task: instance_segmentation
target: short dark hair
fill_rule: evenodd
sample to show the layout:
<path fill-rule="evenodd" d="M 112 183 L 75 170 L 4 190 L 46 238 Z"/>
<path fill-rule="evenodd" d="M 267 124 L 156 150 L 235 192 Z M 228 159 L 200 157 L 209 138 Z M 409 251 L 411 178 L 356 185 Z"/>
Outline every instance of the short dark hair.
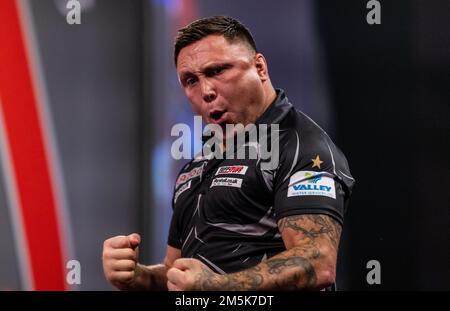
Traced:
<path fill-rule="evenodd" d="M 203 18 L 195 21 L 183 28 L 179 29 L 176 38 L 174 50 L 174 58 L 175 66 L 177 66 L 177 59 L 181 49 L 202 39 L 210 35 L 223 35 L 229 42 L 240 41 L 248 43 L 249 47 L 255 52 L 257 52 L 256 44 L 248 28 L 246 28 L 240 21 L 228 16 L 213 16 L 211 17 Z"/>

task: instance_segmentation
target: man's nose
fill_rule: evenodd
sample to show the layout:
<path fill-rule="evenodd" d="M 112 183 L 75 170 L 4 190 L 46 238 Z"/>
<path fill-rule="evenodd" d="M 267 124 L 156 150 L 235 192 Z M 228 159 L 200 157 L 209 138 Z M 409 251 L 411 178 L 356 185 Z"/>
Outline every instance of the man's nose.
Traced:
<path fill-rule="evenodd" d="M 212 102 L 217 96 L 214 86 L 208 79 L 203 79 L 203 81 L 201 81 L 202 91 L 202 96 L 204 101 L 208 103 Z"/>

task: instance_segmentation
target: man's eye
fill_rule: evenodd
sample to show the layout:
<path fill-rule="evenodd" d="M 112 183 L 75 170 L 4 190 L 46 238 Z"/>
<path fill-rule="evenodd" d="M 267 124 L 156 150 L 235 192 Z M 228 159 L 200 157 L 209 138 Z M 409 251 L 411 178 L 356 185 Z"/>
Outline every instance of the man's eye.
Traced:
<path fill-rule="evenodd" d="M 214 68 L 210 70 L 206 73 L 206 75 L 211 77 L 217 75 L 221 74 L 224 70 L 226 68 L 222 67 L 216 67 L 218 68 Z"/>
<path fill-rule="evenodd" d="M 214 69 L 213 70 L 213 74 L 215 75 L 219 74 L 223 72 L 224 68 L 216 68 Z"/>
<path fill-rule="evenodd" d="M 189 86 L 193 85 L 196 81 L 196 79 L 194 78 L 189 78 L 185 80 L 185 84 Z"/>

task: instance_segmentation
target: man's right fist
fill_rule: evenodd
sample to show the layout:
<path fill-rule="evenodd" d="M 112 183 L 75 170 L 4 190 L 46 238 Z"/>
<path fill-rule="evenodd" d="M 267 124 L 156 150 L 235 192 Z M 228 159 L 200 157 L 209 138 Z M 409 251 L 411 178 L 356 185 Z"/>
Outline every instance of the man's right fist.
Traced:
<path fill-rule="evenodd" d="M 136 286 L 135 282 L 138 276 L 138 246 L 140 242 L 140 236 L 135 233 L 125 236 L 118 236 L 108 239 L 104 242 L 102 258 L 103 264 L 103 268 L 106 279 L 116 287 L 121 290 L 127 290 L 134 289 Z"/>

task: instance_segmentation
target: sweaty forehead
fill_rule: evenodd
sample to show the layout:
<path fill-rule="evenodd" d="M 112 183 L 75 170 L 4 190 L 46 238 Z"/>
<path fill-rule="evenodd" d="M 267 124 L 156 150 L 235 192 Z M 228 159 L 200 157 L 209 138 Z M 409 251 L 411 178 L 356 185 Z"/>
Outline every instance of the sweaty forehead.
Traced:
<path fill-rule="evenodd" d="M 178 55 L 178 61 L 177 70 L 178 72 L 185 71 L 193 71 L 200 70 L 205 66 L 215 63 L 220 63 L 244 60 L 248 60 L 252 53 L 246 45 L 246 44 L 238 41 L 234 42 L 230 42 L 222 36 L 215 35 L 211 35 L 183 48 Z"/>

